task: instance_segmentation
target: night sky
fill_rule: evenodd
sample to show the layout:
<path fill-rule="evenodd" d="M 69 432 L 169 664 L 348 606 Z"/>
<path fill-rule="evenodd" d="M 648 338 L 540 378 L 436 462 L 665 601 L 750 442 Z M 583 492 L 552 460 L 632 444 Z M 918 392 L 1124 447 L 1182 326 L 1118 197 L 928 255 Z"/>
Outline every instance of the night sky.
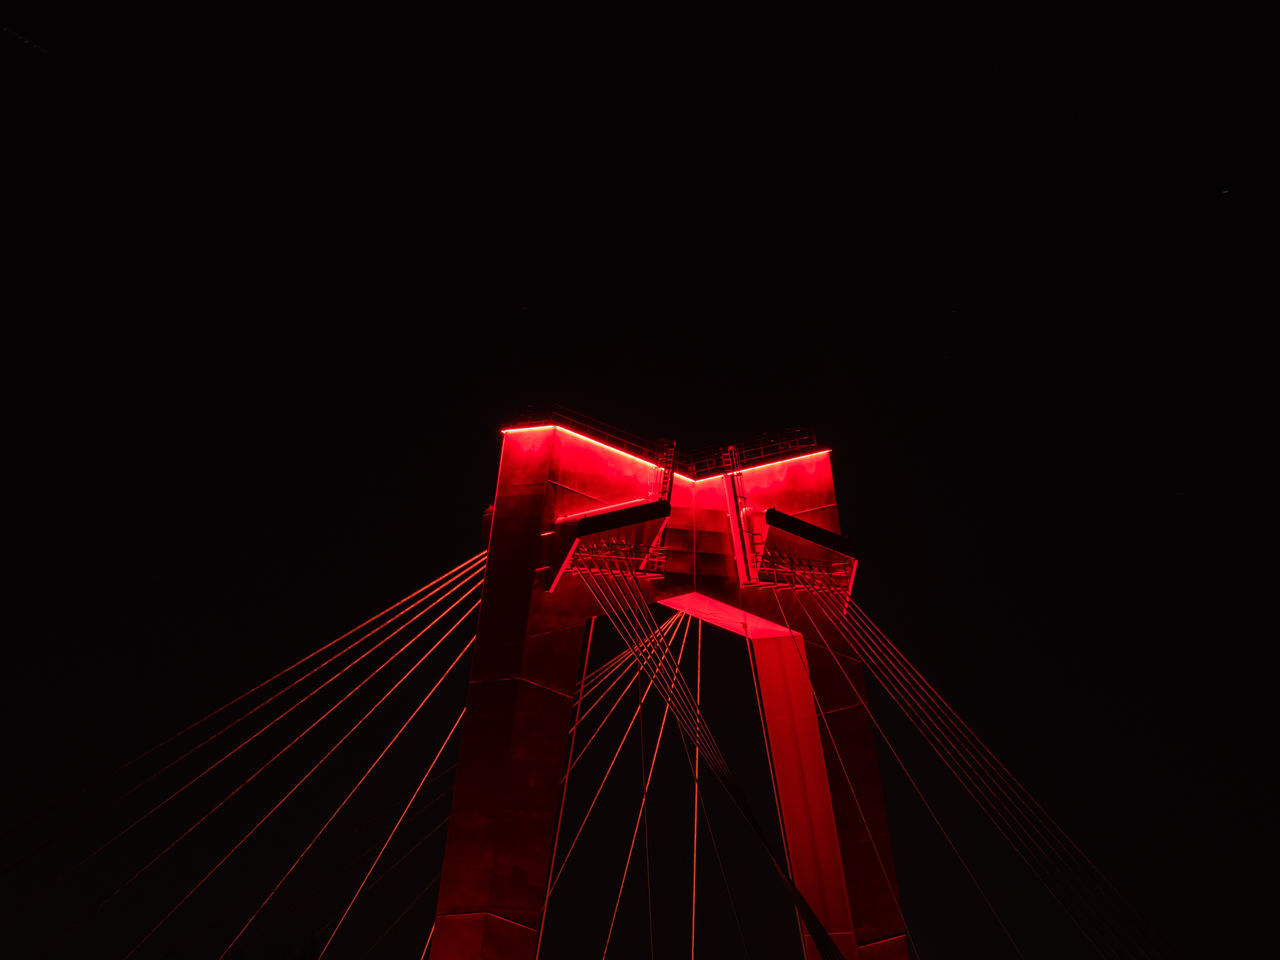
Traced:
<path fill-rule="evenodd" d="M 4 97 L 5 384 L 12 480 L 5 730 L 5 901 L 22 956 L 120 956 L 233 839 L 237 820 L 127 902 L 95 913 L 95 902 L 183 826 L 181 813 L 92 867 L 68 869 L 130 818 L 110 803 L 130 781 L 102 777 L 160 739 L 479 550 L 502 428 L 529 406 L 559 403 L 638 434 L 694 447 L 804 425 L 832 450 L 844 528 L 860 554 L 856 598 L 1182 957 L 1253 955 L 1271 941 L 1275 898 L 1274 629 L 1261 608 L 1274 576 L 1273 370 L 1275 160 L 1262 29 L 1244 9 L 1020 4 L 334 4 L 10 6 L 0 18 Z M 904 909 L 923 960 L 1013 956 L 902 777 L 882 759 Z M 1029 957 L 1086 956 L 1071 927 L 899 718 L 885 720 Z M 330 861 L 320 861 L 243 957 L 308 957 L 307 937 L 340 905 L 422 769 L 411 757 L 353 817 Z M 138 957 L 214 957 L 306 836 L 302 815 Z M 379 891 L 386 901 L 332 956 L 357 957 L 434 873 L 429 848 Z M 374 956 L 415 955 L 431 917 L 429 896 Z M 767 903 L 768 872 L 741 839 L 738 874 Z M 602 843 L 586 864 L 615 888 L 620 855 Z M 726 642 L 716 660 L 726 677 L 746 677 Z M 731 935 L 704 955 L 738 957 Z M 334 773 L 334 799 L 359 765 Z M 435 749 L 428 729 L 409 753 Z"/>

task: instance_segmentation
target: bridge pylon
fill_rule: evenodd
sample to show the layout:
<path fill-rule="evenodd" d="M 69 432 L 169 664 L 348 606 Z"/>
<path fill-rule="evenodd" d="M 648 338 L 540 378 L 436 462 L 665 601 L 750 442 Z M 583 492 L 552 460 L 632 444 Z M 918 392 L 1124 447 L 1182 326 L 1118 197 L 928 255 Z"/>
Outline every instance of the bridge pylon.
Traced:
<path fill-rule="evenodd" d="M 829 452 L 801 434 L 682 460 L 663 448 L 649 449 L 583 424 L 556 419 L 505 429 L 489 536 L 488 564 L 477 631 L 431 949 L 432 960 L 535 960 L 538 953 L 578 697 L 595 617 L 607 614 L 588 580 L 603 563 L 625 571 L 638 596 L 738 634 L 750 646 L 790 876 L 847 960 L 906 960 L 908 955 L 897 895 L 872 727 L 865 708 L 861 663 L 813 640 L 822 612 L 802 604 L 791 584 L 821 578 L 830 590 L 848 596 L 856 566 L 839 526 Z M 806 932 L 806 956 L 819 956 Z"/>

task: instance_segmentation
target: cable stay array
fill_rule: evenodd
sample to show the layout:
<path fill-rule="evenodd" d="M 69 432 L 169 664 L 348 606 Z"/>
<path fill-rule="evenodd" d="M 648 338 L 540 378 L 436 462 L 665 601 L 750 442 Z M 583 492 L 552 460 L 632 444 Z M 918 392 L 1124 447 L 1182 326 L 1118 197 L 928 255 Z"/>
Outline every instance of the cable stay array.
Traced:
<path fill-rule="evenodd" d="M 114 791 L 118 824 L 54 879 L 61 881 L 93 872 L 105 885 L 93 923 L 102 922 L 149 884 L 145 902 L 163 904 L 113 955 L 123 960 L 153 955 L 178 916 L 222 884 L 238 883 L 247 905 L 210 946 L 217 959 L 255 956 L 267 913 L 280 914 L 282 899 L 352 827 L 335 825 L 375 792 L 366 788 L 407 739 L 426 752 L 393 808 L 330 875 L 341 896 L 309 917 L 315 926 L 294 957 L 374 957 L 414 922 L 414 948 L 426 960 L 435 931 L 428 904 L 441 879 L 438 868 L 423 869 L 432 839 L 440 841 L 450 818 L 437 804 L 449 796 L 465 706 L 460 707 L 488 559 L 483 551 L 202 716 L 112 772 L 109 784 L 130 773 L 135 781 Z M 687 850 L 688 932 L 681 952 L 696 960 L 709 935 L 699 924 L 699 899 L 718 882 L 735 929 L 715 955 L 754 956 L 733 874 L 721 850 L 726 829 L 747 830 L 774 871 L 822 960 L 844 958 L 797 886 L 769 822 L 780 810 L 761 816 L 718 741 L 703 709 L 703 623 L 680 611 L 658 618 L 635 566 L 618 557 L 588 556 L 574 573 L 603 616 L 591 620 L 576 691 L 537 947 L 538 960 L 552 960 L 544 946 L 545 918 L 565 909 L 566 875 L 588 866 L 580 852 L 605 819 L 626 844 L 615 862 L 592 848 L 590 867 L 608 890 L 599 920 L 601 960 L 617 952 L 625 903 L 636 904 L 650 956 L 661 956 L 655 896 L 671 889 L 654 871 L 654 851 Z M 808 664 L 800 645 L 825 652 L 913 790 L 1019 958 L 1026 955 L 863 694 L 861 669 L 876 682 L 1102 958 L 1155 958 L 1132 911 L 1098 868 L 864 611 L 833 581 L 799 567 L 788 583 L 766 583 L 801 663 Z M 679 819 L 692 828 L 686 842 L 654 834 L 655 777 L 673 767 L 687 772 L 688 801 Z M 805 677 L 830 756 L 868 838 L 875 832 L 829 718 L 830 711 L 806 664 Z M 381 926 L 369 927 L 372 894 L 409 862 L 425 877 L 387 910 Z M 246 876 L 237 863 L 268 828 L 284 832 L 278 866 Z M 706 795 L 712 788 L 738 814 L 737 826 L 712 821 Z M 872 840 L 876 869 L 902 915 L 890 863 Z M 63 942 L 82 936 L 95 943 L 93 930 L 66 930 Z M 922 957 L 913 930 L 904 926 L 913 957 Z M 337 783 L 342 787 L 321 805 L 316 793 Z M 770 749 L 757 687 L 761 742 Z M 638 774 L 624 756 L 639 752 Z M 707 840 L 715 867 L 706 869 Z"/>
<path fill-rule="evenodd" d="M 170 868 L 160 887 L 139 892 L 144 903 L 169 901 L 146 931 L 116 955 L 124 959 L 146 955 L 154 938 L 207 887 L 218 887 L 218 875 L 276 819 L 293 831 L 292 818 L 315 808 L 317 791 L 330 788 L 360 756 L 342 746 L 358 740 L 361 745 L 388 725 L 387 711 L 408 711 L 280 875 L 265 884 L 253 909 L 213 957 L 254 956 L 253 926 L 355 797 L 409 732 L 416 743 L 431 730 L 410 731 L 444 714 L 433 703 L 443 689 L 454 701 L 465 688 L 467 654 L 472 650 L 487 556 L 482 551 L 191 723 L 112 772 L 108 780 L 152 762 L 156 766 L 116 796 L 120 808 L 161 788 L 162 793 L 53 880 L 85 883 L 88 872 L 107 878 L 108 890 L 86 929 L 64 929 L 56 955 L 67 952 L 75 939 L 101 946 L 94 927 L 113 928 L 112 911 L 180 851 L 187 850 L 174 866 L 180 874 L 224 835 L 235 838 L 221 853 L 211 857 L 194 882 L 175 887 Z M 444 831 L 448 816 L 410 834 L 408 848 L 392 847 L 408 826 L 450 792 L 448 783 L 432 796 L 427 784 L 452 775 L 455 765 L 447 757 L 465 711 L 456 711 L 382 841 L 364 852 L 345 906 L 315 933 L 327 937 L 318 955 L 327 954 L 362 897 Z M 434 880 L 422 887 L 368 948 L 369 952 L 417 909 L 435 885 Z M 182 824 L 148 852 L 145 848 L 173 825 Z M 286 818 L 302 792 L 307 795 L 298 811 Z M 419 690 L 411 704 L 400 705 L 413 688 Z M 235 820 L 253 824 L 236 832 Z"/>
<path fill-rule="evenodd" d="M 775 869 L 824 960 L 840 960 L 843 956 L 795 884 L 782 857 L 772 849 L 766 830 L 751 809 L 745 793 L 732 772 L 679 665 L 680 654 L 673 659 L 671 653 L 674 630 L 668 636 L 654 618 L 638 578 L 628 565 L 605 561 L 587 563 L 581 572 L 582 581 L 624 640 L 636 662 L 636 669 L 643 672 L 649 681 L 589 803 L 563 861 L 553 870 L 547 897 L 551 896 L 629 737 L 649 692 L 657 688 L 664 703 L 660 737 L 668 716 L 673 717 L 688 747 L 695 751 L 760 842 L 769 863 Z M 650 778 L 647 774 L 630 845 L 605 946 L 606 956 L 634 848 L 635 836 L 644 814 Z M 690 772 L 697 784 L 703 772 L 690 766 Z M 668 620 L 667 629 L 679 622 Z"/>
<path fill-rule="evenodd" d="M 860 706 L 866 709 L 889 752 L 898 762 L 940 830 L 943 825 L 904 764 L 841 663 L 841 654 L 850 655 L 863 665 L 1075 925 L 1100 957 L 1154 958 L 1140 919 L 1098 868 L 892 642 L 847 594 L 842 595 L 819 576 L 801 576 L 796 588 L 805 600 L 806 624 L 795 627 L 816 636 L 838 666 Z M 994 914 L 991 901 L 962 857 L 961 863 Z M 997 913 L 995 918 L 1019 955 L 1023 955 Z M 952 839 L 942 830 L 949 847 L 960 856 Z"/>
<path fill-rule="evenodd" d="M 864 709 L 888 753 L 898 765 L 1018 958 L 1027 956 L 877 717 L 843 662 L 859 662 L 908 719 L 1078 929 L 1098 956 L 1110 958 L 1155 958 L 1137 917 L 1102 873 L 901 652 L 850 598 L 816 576 L 802 576 L 786 587 L 802 612 L 804 623 L 789 623 L 778 585 L 772 587 L 779 615 L 798 647 L 802 642 L 826 651 L 837 666 L 857 706 Z M 697 840 L 699 823 L 712 827 L 704 807 L 705 764 L 745 819 L 754 820 L 700 707 L 702 623 L 697 623 L 697 692 L 690 689 L 683 666 L 691 619 L 681 614 L 657 623 L 634 572 L 624 564 L 595 561 L 579 570 L 583 582 L 627 647 L 583 676 L 573 738 L 587 737 L 583 747 L 571 746 L 570 774 L 630 695 L 636 699 L 577 827 L 557 826 L 556 851 L 568 835 L 566 852 L 554 860 L 547 900 L 554 909 L 554 894 L 611 778 L 616 778 L 619 758 L 635 730 L 648 695 L 655 690 L 663 702 L 657 735 L 647 759 L 601 953 L 607 958 L 637 850 L 645 851 L 645 875 L 649 878 L 648 844 L 640 842 L 658 755 L 669 718 L 675 721 L 694 792 L 694 835 L 689 846 L 694 880 L 690 897 L 690 956 L 697 940 Z M 806 674 L 826 740 L 865 830 L 871 831 L 846 760 L 841 754 L 819 692 Z M 887 862 L 875 848 L 877 865 L 898 909 L 902 911 Z M 734 897 L 712 831 L 710 835 L 731 904 Z M 922 954 L 909 925 L 905 934 L 915 957 Z M 586 736 L 586 719 L 596 714 L 609 704 Z M 737 920 L 743 956 L 749 956 L 748 943 Z"/>
<path fill-rule="evenodd" d="M 376 667 L 255 771 L 196 821 L 116 890 L 113 896 L 147 870 L 162 856 L 298 743 L 303 738 L 364 687 L 370 681 L 466 599 L 479 590 L 480 582 L 478 578 L 473 586 L 434 619 L 403 643 L 391 656 Z M 277 715 L 236 746 L 136 819 L 92 853 L 90 857 L 95 856 L 153 814 L 183 793 L 276 724 L 402 632 L 432 609 L 433 605 L 421 609 L 333 675 Z M 410 674 L 442 642 L 442 638 L 410 669 Z M 474 611 L 479 604 L 478 600 L 464 616 Z"/>

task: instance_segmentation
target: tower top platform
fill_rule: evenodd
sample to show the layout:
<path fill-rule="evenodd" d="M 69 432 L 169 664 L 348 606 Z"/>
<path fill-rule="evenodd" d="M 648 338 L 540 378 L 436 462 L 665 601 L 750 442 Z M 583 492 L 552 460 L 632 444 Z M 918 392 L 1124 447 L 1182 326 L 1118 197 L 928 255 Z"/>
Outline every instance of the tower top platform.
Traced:
<path fill-rule="evenodd" d="M 672 442 L 644 438 L 562 406 L 527 410 L 504 431 L 556 425 L 655 465 L 661 464 L 674 446 L 674 470 L 691 479 L 700 479 L 817 450 L 819 446 L 815 433 L 805 427 L 758 435 L 733 444 L 705 446 L 684 450 Z"/>

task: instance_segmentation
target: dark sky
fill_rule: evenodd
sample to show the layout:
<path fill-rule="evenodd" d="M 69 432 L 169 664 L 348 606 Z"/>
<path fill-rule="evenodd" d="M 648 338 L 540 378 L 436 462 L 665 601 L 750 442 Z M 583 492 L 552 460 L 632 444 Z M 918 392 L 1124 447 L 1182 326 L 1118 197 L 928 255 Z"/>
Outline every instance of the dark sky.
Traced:
<path fill-rule="evenodd" d="M 54 846 L 5 875 L 13 903 L 39 926 L 88 923 L 99 888 L 135 851 L 86 880 L 56 874 L 121 824 L 104 787 L 69 792 L 481 548 L 479 515 L 491 497 L 500 429 L 527 404 L 559 402 L 637 433 L 691 445 L 810 425 L 833 450 L 845 529 L 860 550 L 858 600 L 1164 935 L 1189 957 L 1249 953 L 1270 942 L 1275 780 L 1270 738 L 1275 633 L 1260 608 L 1273 568 L 1271 292 L 1261 278 L 1274 261 L 1274 128 L 1263 107 L 1268 63 L 1246 8 L 893 4 L 274 4 L 9 7 L 3 18 L 8 431 L 15 480 L 5 805 L 15 857 L 51 836 Z M 905 909 L 924 957 L 1004 957 L 1002 941 L 899 776 L 885 769 Z M 1033 957 L 1081 956 L 1068 924 L 1026 891 L 1032 881 L 916 747 L 908 751 Z M 247 912 L 220 894 L 176 935 L 175 956 L 217 956 L 218 910 Z M 121 942 L 172 899 L 164 886 L 99 923 Z M 245 956 L 284 957 L 300 947 L 283 921 Z M 387 784 L 388 810 L 408 788 Z"/>

